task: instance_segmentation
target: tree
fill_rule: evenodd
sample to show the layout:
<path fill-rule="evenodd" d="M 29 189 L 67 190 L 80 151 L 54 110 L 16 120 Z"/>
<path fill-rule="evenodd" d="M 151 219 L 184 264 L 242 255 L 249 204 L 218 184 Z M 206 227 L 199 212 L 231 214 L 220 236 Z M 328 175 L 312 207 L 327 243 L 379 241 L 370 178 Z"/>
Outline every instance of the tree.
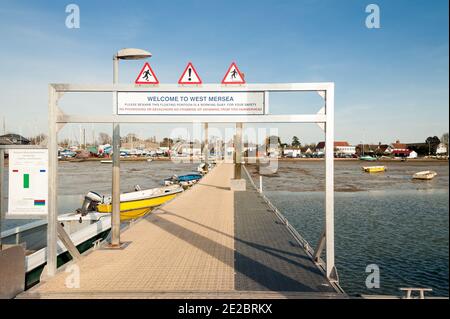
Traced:
<path fill-rule="evenodd" d="M 45 144 L 47 139 L 47 135 L 46 135 L 42 133 L 35 136 L 29 138 L 30 142 L 30 144 L 35 145 L 40 145 Z"/>
<path fill-rule="evenodd" d="M 440 143 L 440 139 L 436 136 L 432 137 L 431 136 L 427 138 L 425 142 L 426 143 L 428 144 L 429 151 L 429 155 L 434 154 L 435 156 L 437 148 Z"/>
<path fill-rule="evenodd" d="M 173 140 L 170 138 L 164 137 L 162 142 L 160 144 L 161 147 L 169 147 L 170 149 L 171 145 L 173 145 Z"/>
<path fill-rule="evenodd" d="M 111 144 L 112 143 L 112 139 L 111 139 L 110 135 L 106 134 L 108 133 L 101 132 L 100 134 L 99 132 L 99 143 L 103 145 L 107 144 Z"/>
<path fill-rule="evenodd" d="M 297 147 L 297 148 L 301 147 L 301 144 L 298 137 L 297 136 L 293 136 L 291 146 L 293 147 Z"/>
<path fill-rule="evenodd" d="M 449 133 L 447 132 L 448 133 L 444 133 L 441 138 L 441 142 L 447 146 L 448 149 L 449 141 Z"/>

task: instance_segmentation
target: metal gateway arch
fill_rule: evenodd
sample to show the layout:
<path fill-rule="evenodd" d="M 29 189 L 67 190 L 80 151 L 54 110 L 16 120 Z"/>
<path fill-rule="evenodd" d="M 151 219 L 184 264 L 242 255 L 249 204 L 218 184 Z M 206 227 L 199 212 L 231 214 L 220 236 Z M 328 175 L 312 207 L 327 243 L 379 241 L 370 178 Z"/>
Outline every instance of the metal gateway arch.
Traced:
<path fill-rule="evenodd" d="M 69 123 L 107 123 L 113 125 L 113 146 L 116 150 L 120 149 L 120 134 L 117 123 L 285 123 L 318 123 L 325 132 L 325 139 L 327 147 L 325 157 L 326 182 L 325 211 L 325 228 L 314 254 L 316 262 L 320 260 L 322 250 L 326 248 L 326 274 L 329 280 L 337 282 L 338 278 L 335 266 L 334 241 L 334 156 L 333 152 L 334 138 L 334 83 L 297 83 L 233 85 L 207 84 L 190 87 L 173 84 L 162 84 L 155 86 L 141 86 L 118 84 L 87 85 L 67 84 L 49 84 L 49 136 L 48 140 L 49 160 L 49 181 L 48 185 L 49 205 L 47 235 L 47 274 L 51 276 L 55 275 L 57 267 L 57 215 L 57 184 L 58 152 L 57 135 L 60 128 Z M 316 114 L 271 115 L 266 107 L 263 115 L 117 115 L 117 94 L 123 92 L 183 92 L 187 93 L 204 92 L 264 92 L 265 101 L 268 101 L 270 92 L 314 92 L 315 90 L 324 100 L 324 107 Z M 69 92 L 80 93 L 89 93 L 108 92 L 113 93 L 113 115 L 93 116 L 74 114 L 65 114 L 58 108 L 58 102 L 62 95 Z M 113 238 L 118 239 L 120 222 L 119 198 L 120 192 L 119 183 L 120 179 L 118 167 L 120 159 L 117 151 L 113 159 L 113 188 L 112 192 L 113 200 L 112 227 Z"/>

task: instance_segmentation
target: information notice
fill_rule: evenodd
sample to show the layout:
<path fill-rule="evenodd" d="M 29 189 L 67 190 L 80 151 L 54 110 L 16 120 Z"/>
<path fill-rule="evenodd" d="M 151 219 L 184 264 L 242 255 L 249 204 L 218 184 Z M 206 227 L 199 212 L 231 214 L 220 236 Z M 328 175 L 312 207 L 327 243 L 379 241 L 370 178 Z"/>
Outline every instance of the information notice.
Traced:
<path fill-rule="evenodd" d="M 123 115 L 217 115 L 260 115 L 264 114 L 265 101 L 264 100 L 264 92 L 118 92 L 118 114 Z"/>

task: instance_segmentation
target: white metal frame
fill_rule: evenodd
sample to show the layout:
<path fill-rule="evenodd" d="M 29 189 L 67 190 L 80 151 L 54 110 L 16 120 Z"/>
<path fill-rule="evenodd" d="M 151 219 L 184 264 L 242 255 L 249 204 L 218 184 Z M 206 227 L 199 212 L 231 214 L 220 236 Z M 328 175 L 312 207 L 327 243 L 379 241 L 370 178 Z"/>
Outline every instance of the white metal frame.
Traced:
<path fill-rule="evenodd" d="M 333 154 L 334 136 L 334 82 L 326 83 L 294 83 L 272 84 L 250 84 L 235 86 L 226 86 L 219 84 L 205 84 L 197 86 L 182 86 L 174 84 L 163 84 L 156 86 L 144 86 L 140 87 L 132 85 L 117 84 L 87 85 L 63 84 L 49 84 L 49 137 L 48 141 L 49 157 L 49 210 L 47 234 L 48 250 L 47 259 L 48 275 L 53 276 L 56 272 L 57 214 L 57 169 L 58 165 L 57 152 L 57 133 L 60 127 L 68 123 L 205 123 L 317 123 L 324 128 L 326 145 L 328 145 L 325 157 L 326 165 L 325 232 L 324 238 L 326 250 L 326 273 L 329 280 L 337 281 L 337 275 L 334 260 L 334 158 Z M 179 91 L 188 92 L 212 92 L 241 91 L 245 92 L 264 91 L 267 100 L 269 92 L 316 91 L 325 99 L 324 108 L 316 114 L 268 115 L 268 105 L 266 105 L 266 115 L 180 115 L 108 115 L 104 116 L 66 115 L 58 109 L 58 100 L 65 92 L 111 92 L 115 95 L 122 92 L 175 92 Z"/>

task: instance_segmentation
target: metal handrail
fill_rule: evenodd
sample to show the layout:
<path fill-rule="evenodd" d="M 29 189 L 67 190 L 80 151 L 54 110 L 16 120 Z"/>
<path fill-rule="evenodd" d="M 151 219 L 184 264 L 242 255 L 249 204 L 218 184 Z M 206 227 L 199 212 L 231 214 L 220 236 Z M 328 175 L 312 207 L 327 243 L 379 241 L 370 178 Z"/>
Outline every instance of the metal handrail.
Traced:
<path fill-rule="evenodd" d="M 285 226 L 300 246 L 303 247 L 308 255 L 324 274 L 326 274 L 326 265 L 324 260 L 320 256 L 314 261 L 314 250 L 306 239 L 290 224 L 288 220 L 272 203 L 265 194 L 259 192 L 258 188 L 254 182 L 250 174 L 244 165 L 242 167 L 248 178 L 253 188 L 259 193 L 261 197 Z M 335 288 L 343 293 L 345 293 L 341 286 L 340 286 L 338 282 L 330 282 Z"/>

